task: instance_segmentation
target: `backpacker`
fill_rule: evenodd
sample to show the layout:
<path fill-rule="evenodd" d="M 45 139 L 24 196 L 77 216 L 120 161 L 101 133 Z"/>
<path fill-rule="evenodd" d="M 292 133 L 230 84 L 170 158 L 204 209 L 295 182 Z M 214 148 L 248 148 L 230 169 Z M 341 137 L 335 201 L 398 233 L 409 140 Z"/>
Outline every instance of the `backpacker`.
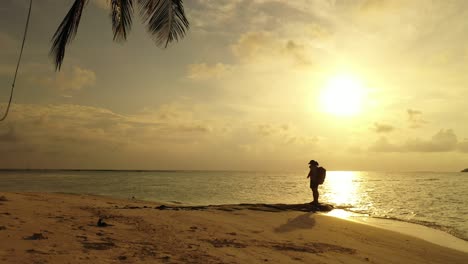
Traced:
<path fill-rule="evenodd" d="M 326 169 L 322 167 L 318 167 L 317 170 L 317 180 L 318 184 L 323 184 L 326 176 Z"/>

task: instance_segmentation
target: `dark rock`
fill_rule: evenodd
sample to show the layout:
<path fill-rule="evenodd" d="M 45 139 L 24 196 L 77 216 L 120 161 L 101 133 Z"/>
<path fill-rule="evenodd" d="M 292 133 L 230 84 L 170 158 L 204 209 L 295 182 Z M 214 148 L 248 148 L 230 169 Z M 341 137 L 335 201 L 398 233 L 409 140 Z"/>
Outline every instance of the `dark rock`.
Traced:
<path fill-rule="evenodd" d="M 23 238 L 25 239 L 23 240 L 43 240 L 48 238 L 46 237 L 41 233 L 35 233 L 31 236 Z"/>
<path fill-rule="evenodd" d="M 100 217 L 97 223 L 97 226 L 100 227 L 106 227 L 109 225 L 101 218 Z"/>
<path fill-rule="evenodd" d="M 162 205 L 157 207 L 156 208 L 156 209 L 163 210 L 167 209 L 168 207 L 164 205 Z"/>

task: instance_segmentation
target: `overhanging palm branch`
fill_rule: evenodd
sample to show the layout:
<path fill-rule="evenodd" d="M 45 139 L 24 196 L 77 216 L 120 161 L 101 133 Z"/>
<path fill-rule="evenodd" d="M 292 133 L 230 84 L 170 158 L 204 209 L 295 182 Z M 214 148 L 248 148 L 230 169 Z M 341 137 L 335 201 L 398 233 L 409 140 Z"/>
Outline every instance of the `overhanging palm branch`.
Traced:
<path fill-rule="evenodd" d="M 183 0 L 177 0 L 168 1 L 161 0 L 138 0 L 140 4 L 141 8 L 140 14 L 147 23 L 147 28 L 150 34 L 156 37 L 156 43 L 160 46 L 167 47 L 168 44 L 173 41 L 177 41 L 185 35 L 186 31 L 189 27 L 189 23 L 186 18 L 183 6 Z"/>
<path fill-rule="evenodd" d="M 110 0 L 110 5 L 113 33 L 114 37 L 114 41 L 125 41 L 131 28 L 135 1 L 137 1 L 140 7 L 140 14 L 147 25 L 148 32 L 155 37 L 156 44 L 160 47 L 166 48 L 170 42 L 177 41 L 185 36 L 186 32 L 189 28 L 189 24 L 184 11 L 182 0 Z M 59 26 L 52 39 L 51 55 L 54 59 L 56 70 L 59 71 L 63 62 L 67 45 L 71 42 L 76 35 L 84 6 L 88 3 L 88 0 L 75 0 L 71 8 Z"/>
<path fill-rule="evenodd" d="M 55 64 L 56 70 L 60 70 L 64 57 L 66 47 L 76 35 L 80 20 L 83 8 L 87 4 L 88 0 L 75 0 L 75 1 L 71 8 L 63 20 L 55 33 L 53 37 L 53 42 L 52 47 L 50 52 L 53 56 L 55 60 Z"/>
<path fill-rule="evenodd" d="M 132 23 L 133 7 L 133 0 L 112 0 L 111 7 L 111 15 L 114 37 L 114 41 L 125 41 L 127 37 L 127 32 L 129 32 L 131 28 Z"/>

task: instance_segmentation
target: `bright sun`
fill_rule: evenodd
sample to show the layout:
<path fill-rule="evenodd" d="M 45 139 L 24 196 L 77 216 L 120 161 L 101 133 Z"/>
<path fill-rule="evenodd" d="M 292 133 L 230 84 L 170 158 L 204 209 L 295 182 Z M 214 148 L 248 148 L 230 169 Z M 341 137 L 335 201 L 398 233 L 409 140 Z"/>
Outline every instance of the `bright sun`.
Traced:
<path fill-rule="evenodd" d="M 320 104 L 322 110 L 331 114 L 339 116 L 350 116 L 355 115 L 361 112 L 364 90 L 362 85 L 359 80 L 348 75 L 337 75 L 329 79 L 322 90 L 320 97 Z"/>

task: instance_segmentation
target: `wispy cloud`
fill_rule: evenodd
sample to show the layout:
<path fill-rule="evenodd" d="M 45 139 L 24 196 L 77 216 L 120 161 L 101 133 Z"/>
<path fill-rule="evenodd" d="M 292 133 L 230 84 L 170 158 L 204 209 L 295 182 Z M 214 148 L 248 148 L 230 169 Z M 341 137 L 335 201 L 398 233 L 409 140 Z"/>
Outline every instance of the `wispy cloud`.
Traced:
<path fill-rule="evenodd" d="M 428 123 L 427 121 L 423 119 L 421 111 L 412 109 L 409 109 L 407 110 L 408 120 L 410 128 L 419 128 Z"/>
<path fill-rule="evenodd" d="M 377 133 L 387 133 L 391 132 L 395 130 L 395 127 L 391 125 L 379 123 L 375 122 L 372 128 L 373 132 L 374 131 Z"/>
<path fill-rule="evenodd" d="M 232 67 L 233 66 L 220 63 L 210 65 L 206 63 L 201 63 L 197 64 L 190 64 L 188 67 L 188 78 L 195 80 L 205 80 L 213 78 L 219 79 L 232 71 Z"/>
<path fill-rule="evenodd" d="M 0 167 L 13 166 L 22 160 L 27 160 L 36 167 L 44 165 L 51 167 L 63 166 L 68 167 L 81 163 L 97 168 L 105 166 L 109 161 L 124 157 L 134 160 L 134 156 L 140 156 L 139 165 L 147 167 L 165 166 L 160 162 L 176 162 L 181 157 L 186 157 L 192 165 L 201 164 L 208 167 L 211 162 L 207 157 L 215 153 L 222 164 L 228 164 L 233 157 L 247 158 L 251 155 L 263 155 L 270 158 L 276 158 L 288 154 L 287 160 L 299 157 L 303 151 L 317 145 L 317 138 L 300 132 L 297 128 L 287 124 L 246 122 L 242 120 L 204 118 L 199 114 L 206 110 L 201 110 L 195 105 L 186 101 L 182 101 L 164 105 L 154 109 L 148 108 L 131 115 L 118 114 L 107 109 L 94 107 L 67 104 L 53 105 L 14 105 L 6 126 L 0 127 L 0 154 L 7 154 L 12 160 L 0 160 Z M 256 150 L 247 155 L 244 151 L 247 149 Z M 124 166 L 132 166 L 127 161 Z M 144 157 L 140 157 L 142 153 L 146 153 Z"/>
<path fill-rule="evenodd" d="M 442 129 L 429 139 L 425 139 L 415 138 L 406 140 L 406 142 L 402 144 L 398 144 L 392 143 L 386 137 L 382 137 L 373 144 L 370 148 L 371 151 L 380 152 L 411 152 L 422 153 L 433 152 L 431 153 L 443 152 L 464 151 L 466 146 L 466 142 L 459 142 L 456 135 L 452 129 Z"/>
<path fill-rule="evenodd" d="M 55 76 L 42 77 L 39 81 L 43 86 L 47 87 L 51 87 L 63 92 L 79 91 L 85 88 L 92 86 L 96 83 L 96 75 L 94 71 L 76 66 L 75 66 L 67 70 L 65 69 L 55 74 Z"/>

